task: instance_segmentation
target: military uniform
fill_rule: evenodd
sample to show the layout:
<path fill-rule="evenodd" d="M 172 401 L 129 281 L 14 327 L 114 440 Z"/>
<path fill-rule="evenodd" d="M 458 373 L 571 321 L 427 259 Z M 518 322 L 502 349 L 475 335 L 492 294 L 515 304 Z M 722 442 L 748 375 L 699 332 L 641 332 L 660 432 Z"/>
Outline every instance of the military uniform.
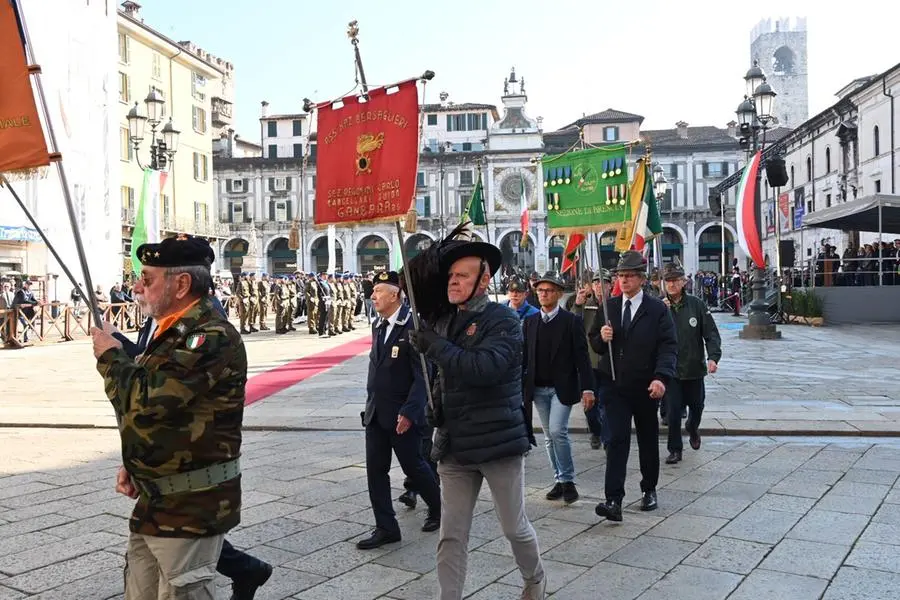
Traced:
<path fill-rule="evenodd" d="M 273 310 L 275 318 L 275 332 L 279 334 L 285 333 L 283 322 L 283 292 L 285 284 L 283 278 L 275 278 L 271 290 L 273 306 Z"/>
<path fill-rule="evenodd" d="M 250 293 L 251 285 L 247 273 L 243 273 L 239 282 L 237 291 L 238 301 L 238 306 L 240 321 L 240 332 L 243 334 L 248 334 L 252 332 L 248 327 L 248 321 L 252 325 L 252 321 L 250 321 Z"/>
<path fill-rule="evenodd" d="M 286 284 L 288 292 L 288 302 L 284 308 L 285 312 L 283 317 L 286 330 L 291 331 L 297 331 L 293 325 L 293 316 L 296 310 L 297 302 L 297 282 L 292 278 L 287 278 Z"/>
<path fill-rule="evenodd" d="M 259 292 L 257 282 L 255 278 L 255 273 L 250 273 L 249 280 L 249 306 L 248 315 L 249 329 L 252 333 L 259 330 L 254 327 L 259 311 Z"/>
<path fill-rule="evenodd" d="M 239 332 L 215 310 L 210 298 L 203 295 L 170 322 L 162 318 L 145 351 L 133 360 L 122 347 L 107 349 L 96 362 L 119 424 L 123 464 L 140 494 L 130 519 L 125 588 L 125 600 L 163 597 L 196 600 L 216 597 L 215 572 L 225 534 L 239 523 L 241 503 L 240 453 L 242 420 L 248 360 Z M 137 255 L 145 265 L 161 267 L 201 265 L 211 250 L 207 242 L 181 236 L 138 247 Z"/>
<path fill-rule="evenodd" d="M 329 335 L 335 335 L 343 332 L 342 324 L 344 303 L 344 293 L 338 277 L 332 275 L 329 282 L 332 292 L 332 308 L 329 312 Z"/>
<path fill-rule="evenodd" d="M 357 295 L 355 286 L 351 280 L 349 274 L 344 276 L 343 284 L 345 295 L 345 304 L 346 308 L 344 318 L 344 330 L 349 331 L 354 330 L 353 321 L 355 312 Z"/>
<path fill-rule="evenodd" d="M 306 299 L 307 303 L 307 322 L 310 335 L 315 335 L 318 333 L 319 311 L 319 307 L 320 287 L 314 273 L 309 273 L 308 278 Z"/>
<path fill-rule="evenodd" d="M 258 316 L 259 320 L 259 330 L 270 330 L 266 324 L 267 319 L 270 293 L 270 285 L 268 275 L 264 273 L 257 285 L 257 289 L 259 300 Z"/>
<path fill-rule="evenodd" d="M 320 338 L 334 335 L 333 324 L 334 299 L 332 286 L 324 276 L 318 283 L 320 290 L 318 309 L 319 314 L 318 329 Z"/>

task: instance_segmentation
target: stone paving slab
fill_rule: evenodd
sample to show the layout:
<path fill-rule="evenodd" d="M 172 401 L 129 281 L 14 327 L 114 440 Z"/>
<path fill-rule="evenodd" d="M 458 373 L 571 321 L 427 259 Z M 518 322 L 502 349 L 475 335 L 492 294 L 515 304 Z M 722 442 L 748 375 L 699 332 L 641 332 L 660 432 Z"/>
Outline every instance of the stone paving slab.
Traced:
<path fill-rule="evenodd" d="M 700 451 L 688 451 L 679 466 L 662 466 L 659 491 L 660 511 L 642 514 L 633 502 L 639 497 L 637 456 L 629 460 L 625 520 L 620 525 L 598 520 L 592 509 L 602 496 L 605 459 L 581 438 L 575 440 L 576 480 L 583 497 L 571 506 L 543 499 L 553 479 L 542 448 L 531 452 L 526 460 L 526 509 L 539 534 L 552 600 L 592 600 L 599 597 L 648 600 L 694 598 L 717 600 L 748 598 L 895 600 L 900 572 L 900 438 L 708 437 Z M 424 599 L 435 597 L 436 535 L 420 532 L 425 507 L 413 511 L 397 506 L 403 541 L 371 552 L 357 551 L 354 542 L 370 530 L 373 522 L 363 477 L 354 477 L 365 459 L 362 432 L 298 432 L 248 432 L 245 436 L 244 511 L 241 525 L 227 536 L 234 544 L 277 566 L 272 579 L 256 596 L 262 600 Z M 0 558 L 0 598 L 103 599 L 121 598 L 123 555 L 127 530 L 122 505 L 95 493 L 113 487 L 118 448 L 116 431 L 98 430 L 0 429 L 0 489 L 8 491 L 0 500 Z M 519 597 L 522 582 L 491 507 L 489 491 L 482 489 L 470 538 L 470 568 L 465 591 L 467 600 L 499 600 Z M 396 466 L 391 473 L 395 496 L 400 494 L 403 476 Z M 219 600 L 229 598 L 228 580 L 219 576 Z M 89 485 L 96 492 L 70 496 L 71 487 Z M 290 479 L 274 478 L 294 468 L 301 474 Z M 851 511 L 844 498 L 858 499 L 862 507 Z"/>

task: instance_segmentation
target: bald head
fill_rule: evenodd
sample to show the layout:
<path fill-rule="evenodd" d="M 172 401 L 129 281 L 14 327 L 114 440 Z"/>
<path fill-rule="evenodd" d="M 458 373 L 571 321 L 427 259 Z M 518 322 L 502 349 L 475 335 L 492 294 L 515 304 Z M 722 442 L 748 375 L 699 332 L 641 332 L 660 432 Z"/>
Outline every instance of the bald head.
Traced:
<path fill-rule="evenodd" d="M 483 294 L 487 290 L 490 280 L 490 269 L 486 263 L 482 267 L 483 259 L 476 257 L 465 257 L 456 261 L 451 265 L 448 276 L 448 300 L 455 305 L 464 304 L 471 298 Z"/>

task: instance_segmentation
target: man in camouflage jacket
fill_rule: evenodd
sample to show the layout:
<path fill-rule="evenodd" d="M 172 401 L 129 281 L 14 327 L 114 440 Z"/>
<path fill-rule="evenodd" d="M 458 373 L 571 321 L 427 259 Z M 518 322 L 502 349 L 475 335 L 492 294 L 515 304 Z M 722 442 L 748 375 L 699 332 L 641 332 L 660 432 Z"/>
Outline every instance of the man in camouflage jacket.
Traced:
<path fill-rule="evenodd" d="M 144 266 L 135 288 L 136 299 L 157 324 L 145 352 L 133 360 L 107 330 L 92 329 L 94 353 L 119 425 L 124 469 L 119 476 L 116 489 L 139 497 L 131 517 L 126 570 L 125 600 L 163 597 L 205 600 L 215 598 L 215 572 L 225 533 L 240 523 L 241 491 L 239 458 L 247 360 L 241 337 L 231 324 L 216 312 L 209 299 L 211 251 L 207 241 L 182 235 L 139 247 L 137 254 Z"/>

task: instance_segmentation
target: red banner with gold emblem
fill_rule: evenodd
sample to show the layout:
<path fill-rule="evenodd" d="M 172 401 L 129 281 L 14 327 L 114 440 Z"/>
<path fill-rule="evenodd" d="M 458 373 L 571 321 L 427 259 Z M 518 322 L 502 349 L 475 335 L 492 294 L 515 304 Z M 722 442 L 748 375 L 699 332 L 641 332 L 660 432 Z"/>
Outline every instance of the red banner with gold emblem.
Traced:
<path fill-rule="evenodd" d="M 315 225 L 320 226 L 335 224 L 342 225 L 358 223 L 396 221 L 405 216 L 412 203 L 415 192 L 419 137 L 418 98 L 416 80 L 411 80 L 390 88 L 377 88 L 369 91 L 367 100 L 354 96 L 344 98 L 339 104 L 326 103 L 318 107 L 317 126 L 318 148 L 315 208 Z"/>
<path fill-rule="evenodd" d="M 17 172 L 49 165 L 49 154 L 36 107 L 14 3 L 9 0 L 0 0 L 0 172 Z"/>

